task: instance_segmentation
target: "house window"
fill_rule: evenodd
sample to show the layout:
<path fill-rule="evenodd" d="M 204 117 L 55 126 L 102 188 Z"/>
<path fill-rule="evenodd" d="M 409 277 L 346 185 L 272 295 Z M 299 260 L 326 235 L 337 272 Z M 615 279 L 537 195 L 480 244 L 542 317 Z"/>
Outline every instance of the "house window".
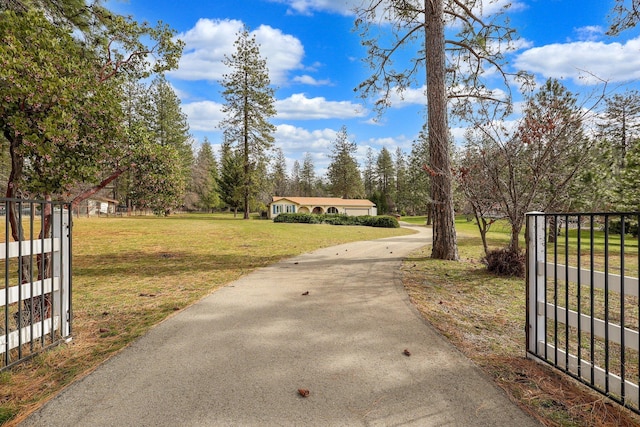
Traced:
<path fill-rule="evenodd" d="M 338 214 L 339 212 L 337 208 L 335 207 L 329 207 L 327 211 L 328 214 Z"/>
<path fill-rule="evenodd" d="M 295 205 L 286 205 L 286 213 L 295 213 L 296 209 L 295 210 Z"/>
<path fill-rule="evenodd" d="M 275 204 L 277 205 L 272 205 L 272 212 L 273 214 L 277 214 L 282 213 L 282 205 L 281 205 Z"/>

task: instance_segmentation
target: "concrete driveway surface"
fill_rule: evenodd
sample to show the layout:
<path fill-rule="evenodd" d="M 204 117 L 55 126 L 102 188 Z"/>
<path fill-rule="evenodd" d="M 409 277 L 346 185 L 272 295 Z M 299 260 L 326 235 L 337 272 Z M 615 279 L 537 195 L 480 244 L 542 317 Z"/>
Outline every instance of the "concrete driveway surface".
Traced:
<path fill-rule="evenodd" d="M 401 283 L 400 267 L 403 257 L 431 241 L 429 228 L 413 227 L 419 234 L 353 243 L 318 250 L 259 270 L 219 290 L 161 324 L 81 380 L 73 384 L 23 422 L 23 426 L 412 426 L 534 426 L 539 424 L 514 405 L 481 371 L 433 330 L 410 303 Z M 309 389 L 309 396 L 303 398 L 297 389 Z"/>

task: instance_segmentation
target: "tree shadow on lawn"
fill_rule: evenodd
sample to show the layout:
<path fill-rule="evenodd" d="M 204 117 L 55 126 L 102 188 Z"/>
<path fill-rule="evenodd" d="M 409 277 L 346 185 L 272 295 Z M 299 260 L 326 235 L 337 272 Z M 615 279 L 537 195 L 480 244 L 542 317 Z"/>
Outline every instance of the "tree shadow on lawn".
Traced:
<path fill-rule="evenodd" d="M 74 276 L 105 277 L 115 275 L 125 275 L 129 277 L 155 277 L 170 276 L 189 273 L 194 274 L 208 271 L 237 269 L 250 270 L 272 264 L 283 258 L 282 256 L 260 256 L 233 254 L 214 255 L 208 254 L 195 254 L 187 252 L 158 252 L 148 253 L 137 251 L 131 251 L 108 256 L 98 255 L 78 255 L 74 256 L 73 272 Z"/>

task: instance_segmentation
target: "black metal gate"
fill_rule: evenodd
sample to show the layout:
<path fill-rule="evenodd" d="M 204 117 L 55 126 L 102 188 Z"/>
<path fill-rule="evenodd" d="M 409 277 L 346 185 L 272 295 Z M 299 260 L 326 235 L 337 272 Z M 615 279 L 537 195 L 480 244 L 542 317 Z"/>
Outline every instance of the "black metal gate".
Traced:
<path fill-rule="evenodd" d="M 535 212 L 527 214 L 527 354 L 551 365 L 640 414 L 640 339 L 640 290 L 638 269 L 640 264 L 638 226 L 640 213 L 592 213 L 548 214 Z"/>
<path fill-rule="evenodd" d="M 4 289 L 0 289 L 0 371 L 28 358 L 49 347 L 71 339 L 71 212 L 66 204 L 58 202 L 15 199 L 0 199 L 0 220 L 4 226 L 4 232 L 0 238 L 0 259 L 4 264 Z"/>

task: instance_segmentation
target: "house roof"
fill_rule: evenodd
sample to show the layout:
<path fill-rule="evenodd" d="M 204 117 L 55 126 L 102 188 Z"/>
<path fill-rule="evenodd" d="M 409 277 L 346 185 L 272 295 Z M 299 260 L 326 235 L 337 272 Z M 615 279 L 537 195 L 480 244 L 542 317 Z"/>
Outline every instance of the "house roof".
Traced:
<path fill-rule="evenodd" d="M 274 196 L 272 203 L 282 200 L 288 200 L 298 205 L 313 206 L 354 206 L 363 207 L 363 206 L 372 207 L 376 204 L 366 199 L 348 199 L 325 197 L 284 197 Z"/>

